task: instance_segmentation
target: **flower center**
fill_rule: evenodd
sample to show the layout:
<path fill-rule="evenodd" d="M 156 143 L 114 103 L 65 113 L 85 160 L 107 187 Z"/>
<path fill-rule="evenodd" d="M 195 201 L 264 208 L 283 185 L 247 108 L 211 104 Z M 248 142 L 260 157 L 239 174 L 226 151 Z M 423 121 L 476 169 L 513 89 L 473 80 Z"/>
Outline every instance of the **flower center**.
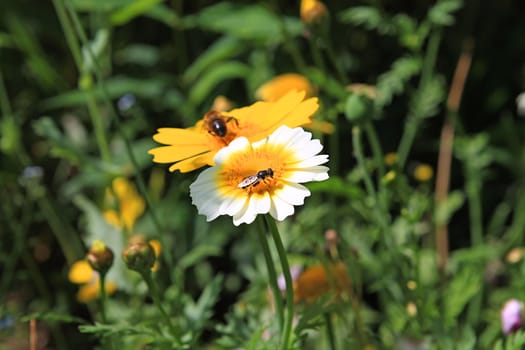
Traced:
<path fill-rule="evenodd" d="M 230 156 L 229 161 L 224 164 L 220 176 L 220 180 L 222 187 L 230 191 L 234 189 L 245 194 L 261 194 L 265 192 L 272 193 L 283 186 L 282 178 L 286 171 L 286 165 L 293 156 L 290 152 L 280 145 L 271 145 L 265 144 L 260 147 L 254 149 L 252 148 L 235 153 Z"/>

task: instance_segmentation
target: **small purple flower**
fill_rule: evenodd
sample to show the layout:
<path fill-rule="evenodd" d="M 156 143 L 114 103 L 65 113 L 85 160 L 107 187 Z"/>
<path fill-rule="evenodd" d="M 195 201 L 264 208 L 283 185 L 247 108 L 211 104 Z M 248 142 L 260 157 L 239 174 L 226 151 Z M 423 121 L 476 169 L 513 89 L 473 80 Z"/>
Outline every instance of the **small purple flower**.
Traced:
<path fill-rule="evenodd" d="M 136 101 L 136 99 L 134 95 L 129 93 L 124 95 L 120 98 L 119 99 L 117 103 L 118 109 L 123 112 L 128 110 L 135 105 Z"/>
<path fill-rule="evenodd" d="M 523 321 L 522 319 L 523 305 L 519 300 L 515 299 L 511 299 L 505 303 L 501 311 L 502 330 L 504 334 L 508 334 L 512 333 L 521 328 Z"/>
<path fill-rule="evenodd" d="M 301 273 L 302 271 L 302 267 L 298 265 L 294 265 L 290 267 L 290 272 L 292 280 L 292 282 L 296 280 Z M 286 292 L 286 282 L 283 274 L 280 274 L 277 280 L 279 290 L 282 292 Z"/>

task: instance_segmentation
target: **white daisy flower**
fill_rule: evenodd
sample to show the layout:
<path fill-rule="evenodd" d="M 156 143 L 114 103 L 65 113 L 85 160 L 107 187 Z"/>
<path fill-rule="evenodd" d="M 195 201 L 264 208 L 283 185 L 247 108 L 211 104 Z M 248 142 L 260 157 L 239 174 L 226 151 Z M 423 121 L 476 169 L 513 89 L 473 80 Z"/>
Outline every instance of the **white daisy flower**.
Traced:
<path fill-rule="evenodd" d="M 322 181 L 328 179 L 328 167 L 320 165 L 328 162 L 328 155 L 318 155 L 323 147 L 318 139 L 312 140 L 312 134 L 299 127 L 293 129 L 286 126 L 281 126 L 266 138 L 252 144 L 243 136 L 232 141 L 228 146 L 221 149 L 214 157 L 215 166 L 204 170 L 190 186 L 191 201 L 198 209 L 199 214 L 205 215 L 208 222 L 222 215 L 229 215 L 233 217 L 233 223 L 237 226 L 243 223 L 252 223 L 258 214 L 269 214 L 280 222 L 294 213 L 294 206 L 302 205 L 306 197 L 310 196 L 310 191 L 300 184 L 311 181 Z"/>

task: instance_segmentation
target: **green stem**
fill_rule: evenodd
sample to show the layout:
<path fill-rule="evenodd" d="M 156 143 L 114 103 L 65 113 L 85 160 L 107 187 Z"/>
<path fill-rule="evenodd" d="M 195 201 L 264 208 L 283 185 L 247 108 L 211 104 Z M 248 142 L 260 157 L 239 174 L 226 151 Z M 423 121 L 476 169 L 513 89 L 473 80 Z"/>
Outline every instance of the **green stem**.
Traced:
<path fill-rule="evenodd" d="M 147 285 L 150 295 L 152 298 L 155 305 L 159 311 L 165 323 L 168 327 L 174 339 L 180 347 L 181 343 L 178 337 L 178 333 L 175 328 L 172 322 L 167 313 L 163 307 L 161 303 L 160 294 L 157 287 L 155 282 L 152 277 L 151 271 L 148 270 L 140 273 Z"/>
<path fill-rule="evenodd" d="M 87 72 L 82 59 L 81 48 L 76 38 L 74 28 L 77 23 L 73 24 L 67 14 L 66 9 L 62 0 L 53 0 L 56 11 L 70 49 L 72 53 L 77 68 L 81 73 L 79 81 L 80 89 L 85 92 L 87 106 L 91 120 L 94 129 L 95 137 L 102 159 L 106 162 L 110 162 L 111 156 L 109 146 L 104 128 L 103 118 L 98 107 L 94 92 L 91 74 Z M 88 44 L 86 47 L 90 47 Z"/>
<path fill-rule="evenodd" d="M 273 294 L 278 320 L 279 325 L 279 329 L 282 330 L 284 323 L 284 314 L 283 299 L 277 283 L 277 274 L 273 262 L 270 249 L 268 242 L 266 238 L 266 233 L 268 230 L 262 218 L 258 218 L 257 220 L 259 241 L 263 252 L 268 271 L 269 279 L 269 284 Z"/>
<path fill-rule="evenodd" d="M 13 122 L 14 118 L 9 99 L 5 85 L 2 70 L 0 65 L 0 112 L 1 110 L 3 118 L 8 118 L 12 120 Z"/>
<path fill-rule="evenodd" d="M 163 230 L 147 190 L 144 179 L 141 173 L 139 164 L 133 152 L 131 142 L 123 130 L 124 130 L 121 124 L 120 116 L 117 112 L 110 98 L 97 58 L 92 51 L 89 42 L 82 26 L 74 9 L 68 6 L 69 13 L 74 24 L 74 26 L 81 41 L 86 48 L 89 55 L 93 63 L 95 76 L 102 93 L 102 95 L 109 108 L 112 119 L 116 124 L 116 128 L 119 135 L 124 141 L 126 152 L 132 164 L 139 189 L 147 204 L 152 221 L 159 235 L 162 245 L 166 247 L 168 246 L 165 235 L 161 234 Z M 163 256 L 168 261 L 168 266 L 172 266 L 173 259 L 170 249 L 165 249 Z"/>
<path fill-rule="evenodd" d="M 324 313 L 324 317 L 326 326 L 326 331 L 329 344 L 329 349 L 332 350 L 336 350 L 336 346 L 335 333 L 333 328 L 333 324 L 330 313 Z"/>
<path fill-rule="evenodd" d="M 326 48 L 328 56 L 332 62 L 335 68 L 340 82 L 345 85 L 348 83 L 345 73 L 340 64 L 337 58 L 337 56 L 333 48 L 332 41 L 330 37 L 331 36 L 327 36 L 326 43 L 327 41 L 327 46 Z"/>
<path fill-rule="evenodd" d="M 373 208 L 373 213 L 382 230 L 386 233 L 388 229 L 388 214 L 387 209 L 384 205 L 383 201 L 381 201 L 375 189 L 370 175 L 367 169 L 361 143 L 361 129 L 356 125 L 352 130 L 352 140 L 356 159 L 359 167 L 360 167 L 363 177 L 364 184 L 368 194 L 373 200 L 372 206 Z M 385 234 L 385 240 L 390 248 L 395 244 L 391 235 Z M 378 210 L 376 210 L 375 206 L 379 206 Z"/>
<path fill-rule="evenodd" d="M 109 147 L 103 122 L 103 118 L 96 100 L 93 88 L 89 82 L 89 86 L 81 86 L 81 89 L 85 91 L 86 95 L 86 100 L 87 106 L 91 120 L 94 130 L 95 136 L 101 156 L 102 160 L 105 162 L 111 162 L 111 155 Z M 82 79 L 86 78 L 91 80 L 91 75 L 86 73 Z"/>
<path fill-rule="evenodd" d="M 101 311 L 100 309 L 101 315 L 101 319 L 103 323 L 107 323 L 106 312 L 106 300 L 107 296 L 106 289 L 106 278 L 105 274 L 101 274 L 100 277 L 100 303 Z"/>
<path fill-rule="evenodd" d="M 398 157 L 398 164 L 401 169 L 404 167 L 421 121 L 426 116 L 412 114 L 407 117 L 404 131 L 397 151 Z M 430 37 L 423 64 L 421 76 L 417 90 L 421 91 L 428 83 L 433 73 L 441 39 L 441 30 L 438 29 L 433 31 Z"/>
<path fill-rule="evenodd" d="M 469 217 L 471 228 L 471 244 L 474 246 L 480 246 L 483 242 L 482 214 L 480 193 L 481 189 L 480 183 L 476 180 L 472 180 L 467 179 L 466 188 L 468 198 L 469 206 Z M 474 174 L 471 174 L 471 176 L 478 176 Z"/>
<path fill-rule="evenodd" d="M 383 178 L 385 174 L 384 155 L 376 130 L 373 125 L 369 120 L 364 126 L 365 131 L 369 140 L 374 160 L 378 169 L 379 173 L 379 179 Z"/>
<path fill-rule="evenodd" d="M 264 217 L 275 244 L 277 250 L 286 284 L 286 315 L 281 336 L 280 350 L 284 350 L 288 349 L 292 327 L 292 323 L 294 314 L 294 294 L 289 264 L 287 258 L 286 252 L 279 233 L 275 221 L 267 215 Z"/>

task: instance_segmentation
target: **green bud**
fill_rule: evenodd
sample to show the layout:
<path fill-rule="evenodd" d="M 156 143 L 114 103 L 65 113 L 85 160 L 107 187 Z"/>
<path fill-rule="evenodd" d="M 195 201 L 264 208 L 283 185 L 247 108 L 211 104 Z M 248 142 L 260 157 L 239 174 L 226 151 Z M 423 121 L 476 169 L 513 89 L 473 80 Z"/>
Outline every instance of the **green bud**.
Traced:
<path fill-rule="evenodd" d="M 354 94 L 349 95 L 346 101 L 345 106 L 345 112 L 346 118 L 350 121 L 354 123 L 359 123 L 364 121 L 372 117 L 373 113 L 373 104 L 371 99 L 366 96 L 359 94 L 352 93 Z"/>
<path fill-rule="evenodd" d="M 153 266 L 156 258 L 155 253 L 153 247 L 149 243 L 143 242 L 135 242 L 137 243 L 132 243 L 125 248 L 122 254 L 123 259 L 129 269 L 142 273 L 149 272 Z"/>

